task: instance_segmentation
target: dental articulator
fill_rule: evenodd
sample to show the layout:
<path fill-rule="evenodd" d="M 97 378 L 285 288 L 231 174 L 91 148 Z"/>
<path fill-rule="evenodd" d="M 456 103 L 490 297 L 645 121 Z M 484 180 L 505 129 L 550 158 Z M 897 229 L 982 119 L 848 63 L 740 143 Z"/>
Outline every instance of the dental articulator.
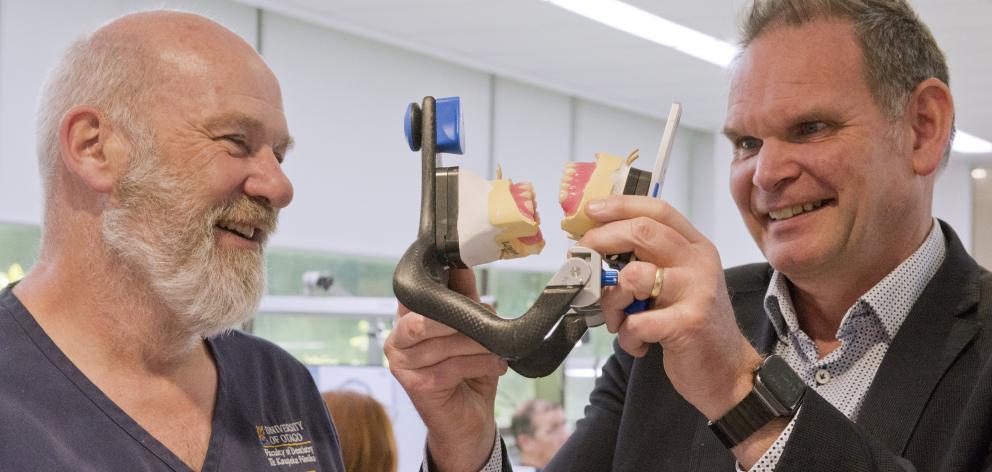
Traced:
<path fill-rule="evenodd" d="M 464 128 L 459 97 L 439 98 L 425 97 L 420 105 L 412 102 L 407 109 L 404 126 L 410 150 L 421 152 L 422 185 L 419 236 L 402 257 L 394 273 L 393 287 L 398 300 L 411 310 L 456 329 L 508 361 L 510 367 L 525 377 L 544 377 L 555 370 L 588 329 L 606 323 L 598 305 L 603 287 L 617 284 L 618 271 L 635 257 L 631 254 L 603 255 L 579 245 L 568 249 L 564 263 L 525 314 L 512 320 L 498 316 L 484 305 L 448 288 L 447 273 L 451 268 L 467 268 L 491 262 L 537 254 L 544 246 L 532 185 L 504 179 L 499 168 L 495 180 L 488 180 L 468 170 L 441 166 L 440 154 L 462 154 L 464 149 Z M 681 112 L 681 104 L 673 103 L 652 173 L 631 167 L 638 155 L 636 150 L 625 158 L 597 152 L 595 162 L 566 163 L 558 199 L 565 214 L 561 227 L 576 241 L 597 225 L 584 213 L 588 201 L 610 195 L 645 195 L 659 197 Z M 629 315 L 648 309 L 649 301 L 635 301 L 626 311 Z"/>

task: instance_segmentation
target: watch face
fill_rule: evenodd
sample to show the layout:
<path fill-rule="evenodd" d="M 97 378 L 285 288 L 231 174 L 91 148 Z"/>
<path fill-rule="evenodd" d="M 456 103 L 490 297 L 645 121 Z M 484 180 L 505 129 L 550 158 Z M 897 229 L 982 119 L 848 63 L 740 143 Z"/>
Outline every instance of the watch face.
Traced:
<path fill-rule="evenodd" d="M 756 380 L 761 383 L 776 400 L 791 411 L 798 405 L 807 386 L 801 379 L 782 358 L 776 355 L 772 355 L 765 360 L 757 372 Z"/>

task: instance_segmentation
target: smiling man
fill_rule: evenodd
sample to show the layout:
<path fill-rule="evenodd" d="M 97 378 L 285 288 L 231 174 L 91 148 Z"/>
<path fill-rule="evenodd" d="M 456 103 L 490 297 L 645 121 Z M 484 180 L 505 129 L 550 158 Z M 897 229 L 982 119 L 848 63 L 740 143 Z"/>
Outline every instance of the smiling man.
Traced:
<path fill-rule="evenodd" d="M 545 470 L 731 471 L 735 469 L 791 471 L 976 471 L 990 464 L 992 435 L 992 276 L 968 255 L 951 228 L 931 215 L 934 182 L 949 154 L 954 114 L 946 62 L 929 31 L 904 0 L 757 0 L 745 16 L 741 54 L 734 65 L 725 133 L 733 144 L 730 189 L 747 227 L 769 262 L 722 271 L 716 249 L 681 214 L 663 202 L 639 197 L 614 197 L 590 204 L 587 214 L 604 225 L 588 232 L 579 244 L 609 254 L 633 251 L 640 260 L 623 268 L 618 283 L 600 300 L 609 330 L 619 333 L 615 355 L 608 361 L 575 432 Z M 410 393 L 429 429 L 427 469 L 447 471 L 507 469 L 491 413 L 496 381 L 507 365 L 464 336 L 415 313 L 402 313 L 386 347 L 392 371 Z M 635 299 L 651 299 L 655 309 L 627 317 L 622 310 Z M 459 288 L 471 288 L 469 273 L 453 273 L 452 280 Z"/>
<path fill-rule="evenodd" d="M 39 159 L 45 193 L 45 219 L 42 248 L 36 266 L 18 285 L 0 292 L 0 426 L 0 462 L 4 470 L 130 470 L 343 471 L 336 434 L 307 369 L 274 345 L 232 330 L 253 315 L 265 287 L 262 249 L 280 210 L 292 200 L 292 187 L 280 166 L 290 143 L 278 82 L 259 55 L 238 36 L 214 22 L 192 14 L 160 11 L 123 16 L 72 45 L 50 76 L 43 93 L 38 123 Z"/>

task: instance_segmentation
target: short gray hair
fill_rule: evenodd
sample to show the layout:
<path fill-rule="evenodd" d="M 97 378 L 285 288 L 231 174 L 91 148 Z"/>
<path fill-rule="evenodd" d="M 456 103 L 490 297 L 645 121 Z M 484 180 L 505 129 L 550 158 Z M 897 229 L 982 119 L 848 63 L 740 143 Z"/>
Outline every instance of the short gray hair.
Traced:
<path fill-rule="evenodd" d="M 742 48 L 746 48 L 771 27 L 783 25 L 803 25 L 819 19 L 836 19 L 849 20 L 854 26 L 856 38 L 862 48 L 865 79 L 878 106 L 893 120 L 902 116 L 911 93 L 923 80 L 936 78 L 949 85 L 950 81 L 946 59 L 928 28 L 905 0 L 753 0 L 742 19 L 740 35 Z M 950 151 L 950 141 L 942 163 L 946 164 Z M 952 123 L 951 142 L 955 131 Z"/>
<path fill-rule="evenodd" d="M 64 114 L 73 107 L 87 105 L 98 109 L 109 123 L 122 131 L 132 142 L 149 140 L 145 116 L 151 96 L 151 84 L 147 81 L 153 62 L 140 44 L 126 44 L 121 41 L 90 35 L 76 41 L 69 47 L 53 70 L 49 73 L 40 98 L 37 123 L 37 153 L 42 184 L 44 192 L 47 218 L 53 194 L 53 183 L 61 153 L 60 148 L 59 127 Z"/>

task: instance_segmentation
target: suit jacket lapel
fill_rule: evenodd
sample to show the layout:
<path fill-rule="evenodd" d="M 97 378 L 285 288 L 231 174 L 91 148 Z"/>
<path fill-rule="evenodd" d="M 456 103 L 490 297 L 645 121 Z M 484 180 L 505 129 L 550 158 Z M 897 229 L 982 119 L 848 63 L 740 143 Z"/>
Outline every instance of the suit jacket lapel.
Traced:
<path fill-rule="evenodd" d="M 922 294 L 894 338 L 867 394 L 857 422 L 870 434 L 883 440 L 893 453 L 902 454 L 931 393 L 946 370 L 978 331 L 979 324 L 957 317 L 978 303 L 978 266 L 967 254 L 953 231 L 942 223 L 942 227 L 948 242 L 948 251 L 943 264 Z"/>
<path fill-rule="evenodd" d="M 747 271 L 740 272 L 728 277 L 728 283 L 732 303 L 741 331 L 759 353 L 766 354 L 771 353 L 777 339 L 774 329 L 764 309 L 764 298 L 774 269 L 767 264 L 755 264 Z"/>

